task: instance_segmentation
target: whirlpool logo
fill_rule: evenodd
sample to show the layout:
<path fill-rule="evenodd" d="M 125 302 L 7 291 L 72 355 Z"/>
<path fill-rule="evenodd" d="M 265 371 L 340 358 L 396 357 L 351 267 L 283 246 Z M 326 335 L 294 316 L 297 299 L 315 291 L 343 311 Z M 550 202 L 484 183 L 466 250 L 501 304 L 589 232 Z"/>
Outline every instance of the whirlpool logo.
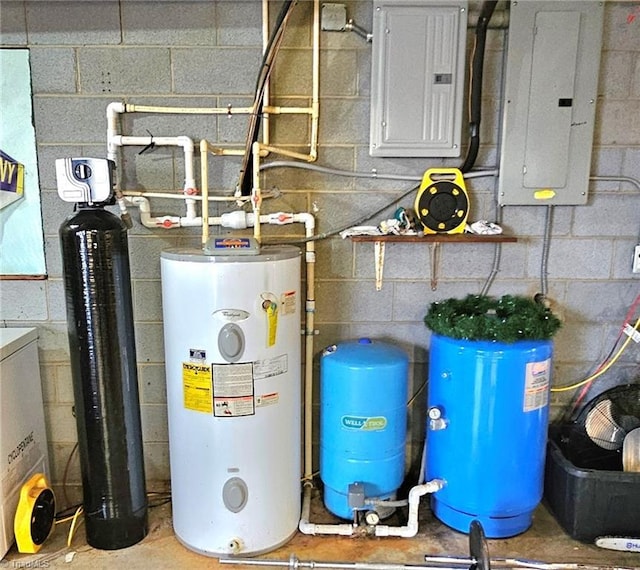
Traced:
<path fill-rule="evenodd" d="M 381 431 L 387 426 L 387 420 L 384 416 L 370 417 L 348 416 L 342 416 L 341 421 L 342 426 L 348 429 L 367 431 Z"/>

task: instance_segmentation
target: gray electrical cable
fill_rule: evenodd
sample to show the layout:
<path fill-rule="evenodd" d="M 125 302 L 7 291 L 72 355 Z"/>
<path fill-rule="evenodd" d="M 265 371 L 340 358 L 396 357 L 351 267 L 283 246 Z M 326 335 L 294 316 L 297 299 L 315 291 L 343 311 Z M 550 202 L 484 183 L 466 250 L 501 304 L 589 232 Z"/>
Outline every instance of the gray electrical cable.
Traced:
<path fill-rule="evenodd" d="M 480 295 L 485 296 L 487 295 L 499 271 L 500 267 L 502 247 L 502 243 L 497 242 L 494 247 L 494 256 L 491 270 L 489 276 L 488 276 L 482 289 Z M 496 212 L 496 216 L 495 216 L 497 225 L 502 226 L 502 208 L 497 205 Z"/>
<path fill-rule="evenodd" d="M 310 241 L 318 241 L 338 234 L 347 229 L 364 224 L 367 221 L 377 216 L 390 207 L 396 202 L 404 198 L 417 190 L 419 186 L 414 186 L 392 201 L 374 212 L 344 226 L 333 230 L 310 237 L 302 238 L 296 238 L 288 240 L 280 240 L 268 243 L 271 245 L 281 245 L 306 243 Z"/>
<path fill-rule="evenodd" d="M 480 295 L 488 295 L 490 289 L 500 269 L 502 247 L 502 243 L 498 242 L 494 246 L 494 255 L 491 269 L 489 274 L 481 291 Z M 505 82 L 504 79 L 506 74 L 507 58 L 507 50 L 503 50 L 500 70 L 501 72 L 500 91 L 498 97 L 499 105 L 498 116 L 503 118 Z M 499 174 L 499 166 L 498 164 L 494 181 L 494 195 L 496 198 L 494 201 L 494 218 L 496 223 L 501 227 L 503 218 L 502 213 L 502 209 L 497 198 L 499 190 L 498 178 Z M 497 144 L 496 153 L 497 157 L 501 157 L 503 121 L 499 119 L 498 126 Z M 508 25 L 503 31 L 503 45 L 508 45 Z"/>
<path fill-rule="evenodd" d="M 635 185 L 638 190 L 640 190 L 640 181 L 636 179 L 631 177 L 615 176 L 592 176 L 588 179 L 595 181 L 612 181 L 627 182 Z"/>
<path fill-rule="evenodd" d="M 550 245 L 552 224 L 553 212 L 553 205 L 548 205 L 545 216 L 545 224 L 543 242 L 543 247 L 541 257 L 541 292 L 543 300 L 547 297 L 548 289 L 548 260 Z"/>
<path fill-rule="evenodd" d="M 379 174 L 375 172 L 356 172 L 337 169 L 307 163 L 292 161 L 275 161 L 261 164 L 260 171 L 275 168 L 290 167 L 314 171 L 328 174 L 358 178 L 381 179 L 386 180 L 421 181 L 423 176 L 385 174 Z"/>
<path fill-rule="evenodd" d="M 276 168 L 282 168 L 286 167 L 297 168 L 345 177 L 374 179 L 408 181 L 415 181 L 420 182 L 424 176 L 412 175 L 380 174 L 374 171 L 370 172 L 366 172 L 350 171 L 320 166 L 320 165 L 294 161 L 272 161 L 274 162 L 264 163 L 260 166 L 260 171 Z M 479 170 L 463 174 L 465 178 L 477 178 L 497 175 L 498 171 L 493 168 L 486 170 Z"/>
<path fill-rule="evenodd" d="M 633 185 L 640 191 L 640 181 L 636 179 L 631 177 L 619 176 L 591 176 L 589 180 L 596 181 L 608 181 L 627 182 Z M 638 237 L 638 243 L 640 243 L 640 230 L 639 228 Z"/>

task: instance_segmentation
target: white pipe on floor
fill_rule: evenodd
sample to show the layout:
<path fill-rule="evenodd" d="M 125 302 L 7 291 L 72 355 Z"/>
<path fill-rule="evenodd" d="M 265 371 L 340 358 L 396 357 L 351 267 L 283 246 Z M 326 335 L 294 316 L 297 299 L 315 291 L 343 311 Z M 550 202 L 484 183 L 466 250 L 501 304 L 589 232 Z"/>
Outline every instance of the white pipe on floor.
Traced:
<path fill-rule="evenodd" d="M 435 479 L 428 482 L 412 487 L 409 493 L 409 514 L 406 526 L 398 527 L 393 527 L 385 525 L 377 525 L 375 528 L 375 536 L 396 536 L 406 538 L 414 537 L 418 531 L 418 515 L 420 499 L 424 495 L 437 492 L 444 487 L 444 480 Z"/>
<path fill-rule="evenodd" d="M 340 524 L 315 524 L 310 522 L 310 512 L 312 485 L 310 482 L 305 483 L 303 499 L 301 516 L 298 527 L 301 533 L 309 535 L 324 534 L 340 535 L 345 536 L 350 536 L 354 533 L 355 525 L 346 523 Z"/>
<path fill-rule="evenodd" d="M 409 514 L 406 526 L 396 527 L 385 525 L 375 525 L 375 536 L 394 536 L 406 538 L 414 537 L 418 531 L 418 519 L 420 498 L 426 494 L 434 493 L 442 489 L 445 484 L 443 480 L 435 479 L 426 483 L 414 486 L 409 493 Z M 304 534 L 326 534 L 351 536 L 355 531 L 356 525 L 347 523 L 337 524 L 314 524 L 309 521 L 312 487 L 311 483 L 305 483 L 301 517 L 298 528 Z"/>

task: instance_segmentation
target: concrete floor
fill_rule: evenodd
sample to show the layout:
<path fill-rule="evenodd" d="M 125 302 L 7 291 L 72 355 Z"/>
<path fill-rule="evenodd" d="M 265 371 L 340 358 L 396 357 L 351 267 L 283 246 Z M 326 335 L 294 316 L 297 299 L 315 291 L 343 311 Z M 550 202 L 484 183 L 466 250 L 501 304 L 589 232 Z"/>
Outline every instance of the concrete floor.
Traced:
<path fill-rule="evenodd" d="M 65 547 L 70 523 L 57 524 L 52 535 L 37 555 L 21 555 L 13 548 L 0 563 L 0 567 L 13 568 L 45 568 L 90 569 L 94 570 L 120 568 L 132 569 L 221 568 L 228 570 L 250 567 L 220 565 L 216 558 L 209 558 L 188 550 L 175 537 L 172 527 L 170 504 L 150 509 L 149 533 L 143 541 L 131 547 L 115 551 L 101 551 L 86 545 L 82 524 L 74 537 L 70 551 Z M 412 539 L 388 538 L 362 538 L 295 535 L 286 545 L 259 558 L 286 560 L 294 553 L 301 561 L 338 561 L 422 565 L 424 554 L 462 556 L 468 556 L 468 537 L 448 528 L 435 519 L 425 501 L 420 506 L 420 527 L 418 535 Z M 629 568 L 640 569 L 640 554 L 609 551 L 573 540 L 565 533 L 545 507 L 541 505 L 536 511 L 532 528 L 515 538 L 487 541 L 491 557 L 523 558 L 555 563 L 588 564 L 592 568 Z M 323 507 L 318 494 L 313 500 L 311 521 L 316 522 L 330 522 L 332 518 Z M 395 515 L 385 523 L 396 525 Z M 70 552 L 75 553 L 71 561 L 67 561 Z M 581 570 L 574 565 L 571 570 Z"/>

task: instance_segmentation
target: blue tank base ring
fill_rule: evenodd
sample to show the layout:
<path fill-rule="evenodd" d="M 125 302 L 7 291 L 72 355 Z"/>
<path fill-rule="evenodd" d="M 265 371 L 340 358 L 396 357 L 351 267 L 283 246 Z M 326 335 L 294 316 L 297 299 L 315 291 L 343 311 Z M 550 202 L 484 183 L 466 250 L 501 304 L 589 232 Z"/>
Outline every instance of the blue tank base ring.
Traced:
<path fill-rule="evenodd" d="M 340 518 L 353 521 L 353 509 L 349 507 L 347 494 L 338 491 L 329 487 L 325 486 L 323 492 L 324 505 L 331 513 Z M 394 513 L 396 509 L 392 507 L 384 507 L 382 508 L 373 506 L 370 508 L 359 509 L 366 511 L 370 510 L 379 512 L 381 521 L 389 517 Z M 375 498 L 381 500 L 393 500 L 395 497 L 395 492 L 390 494 L 382 495 Z"/>
<path fill-rule="evenodd" d="M 506 538 L 518 535 L 526 531 L 532 525 L 533 511 L 529 511 L 509 517 L 493 517 L 486 515 L 474 515 L 462 512 L 451 507 L 441 502 L 434 496 L 431 504 L 434 515 L 442 522 L 448 526 L 454 529 L 467 534 L 469 533 L 470 525 L 473 520 L 480 520 L 486 537 L 491 539 L 498 538 Z"/>

